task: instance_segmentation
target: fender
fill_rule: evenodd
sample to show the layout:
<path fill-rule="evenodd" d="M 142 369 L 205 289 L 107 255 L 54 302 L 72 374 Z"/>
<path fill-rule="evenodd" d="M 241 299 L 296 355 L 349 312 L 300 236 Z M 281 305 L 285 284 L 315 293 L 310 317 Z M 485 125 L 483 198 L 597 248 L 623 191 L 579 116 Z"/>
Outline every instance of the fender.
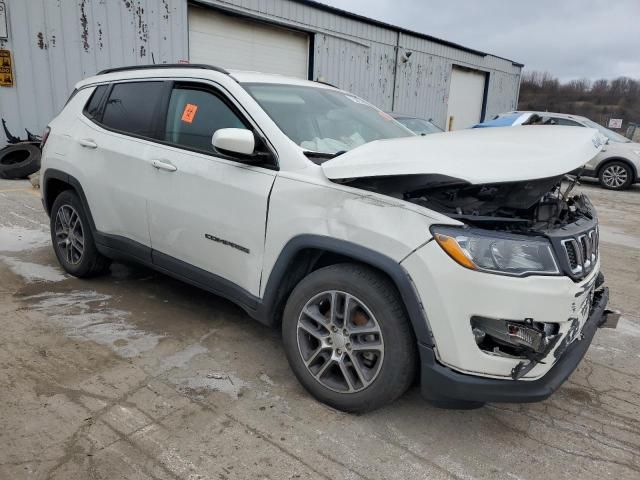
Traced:
<path fill-rule="evenodd" d="M 325 236 L 304 234 L 292 238 L 284 247 L 274 265 L 268 279 L 262 303 L 259 309 L 260 317 L 273 321 L 278 298 L 278 290 L 283 281 L 290 263 L 301 250 L 312 249 L 339 254 L 353 259 L 376 268 L 388 275 L 398 290 L 404 304 L 418 342 L 424 345 L 433 346 L 433 339 L 429 326 L 427 316 L 413 283 L 407 271 L 396 261 L 378 252 L 354 243 Z"/>

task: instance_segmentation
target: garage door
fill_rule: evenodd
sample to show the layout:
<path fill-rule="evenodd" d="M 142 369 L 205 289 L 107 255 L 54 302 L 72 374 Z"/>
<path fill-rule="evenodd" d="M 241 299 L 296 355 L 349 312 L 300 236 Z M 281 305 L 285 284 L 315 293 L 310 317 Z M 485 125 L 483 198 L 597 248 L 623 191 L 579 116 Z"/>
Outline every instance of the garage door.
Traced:
<path fill-rule="evenodd" d="M 230 69 L 248 70 L 280 74 L 307 79 L 308 73 L 309 38 L 306 34 L 223 14 L 211 9 L 195 7 L 189 7 L 188 20 L 189 24 L 189 59 L 191 63 L 199 63 L 210 64 Z"/>
<path fill-rule="evenodd" d="M 486 76 L 485 73 L 464 69 L 454 67 L 452 71 L 448 104 L 448 114 L 447 129 L 452 130 L 457 130 L 467 128 L 481 121 L 482 109 L 484 98 Z"/>

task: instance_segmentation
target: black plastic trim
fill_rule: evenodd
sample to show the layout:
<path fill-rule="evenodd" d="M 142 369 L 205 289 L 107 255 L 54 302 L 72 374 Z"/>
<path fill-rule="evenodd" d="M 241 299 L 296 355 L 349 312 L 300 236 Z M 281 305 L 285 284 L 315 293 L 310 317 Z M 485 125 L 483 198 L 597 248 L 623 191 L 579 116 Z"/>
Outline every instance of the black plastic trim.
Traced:
<path fill-rule="evenodd" d="M 232 301 L 242 308 L 252 317 L 258 319 L 256 313 L 260 299 L 232 282 L 228 280 L 170 256 L 152 249 L 152 262 L 155 269 L 212 293 L 228 299 Z"/>
<path fill-rule="evenodd" d="M 493 379 L 459 373 L 439 363 L 431 346 L 419 344 L 421 363 L 421 394 L 426 399 L 440 404 L 453 403 L 458 401 L 473 402 L 503 402 L 524 403 L 541 401 L 549 397 L 565 382 L 581 361 L 589 347 L 598 328 L 604 322 L 604 313 L 609 297 L 608 289 L 604 288 L 598 299 L 594 304 L 590 315 L 582 330 L 582 339 L 576 340 L 568 346 L 560 360 L 541 378 L 533 381 Z"/>
<path fill-rule="evenodd" d="M 267 281 L 261 312 L 264 317 L 270 319 L 274 318 L 278 290 L 293 259 L 300 251 L 307 249 L 314 249 L 346 256 L 379 269 L 389 276 L 396 286 L 400 294 L 413 327 L 418 342 L 428 345 L 433 345 L 432 336 L 429 329 L 427 317 L 416 291 L 407 271 L 396 261 L 380 253 L 357 244 L 346 241 L 324 236 L 305 234 L 293 238 L 286 244 L 275 263 Z"/>

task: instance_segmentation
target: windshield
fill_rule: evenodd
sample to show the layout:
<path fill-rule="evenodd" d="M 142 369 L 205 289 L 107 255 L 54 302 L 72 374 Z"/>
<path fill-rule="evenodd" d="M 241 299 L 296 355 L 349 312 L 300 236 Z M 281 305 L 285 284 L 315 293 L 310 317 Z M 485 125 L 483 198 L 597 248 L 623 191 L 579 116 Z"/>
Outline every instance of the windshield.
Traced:
<path fill-rule="evenodd" d="M 420 135 L 424 135 L 443 132 L 444 131 L 432 123 L 426 120 L 418 118 L 406 117 L 397 117 L 396 120 L 411 130 L 415 133 Z"/>
<path fill-rule="evenodd" d="M 599 124 L 588 119 L 581 120 L 584 125 L 588 127 L 597 129 L 601 133 L 607 137 L 612 141 L 620 143 L 629 143 L 632 141 L 627 138 L 621 135 L 606 128 Z"/>
<path fill-rule="evenodd" d="M 350 150 L 368 142 L 376 140 L 412 136 L 412 132 L 398 123 L 391 117 L 358 97 L 331 89 L 315 87 L 277 84 L 242 84 L 245 88 L 278 126 L 290 139 L 305 150 L 327 154 L 333 154 Z"/>

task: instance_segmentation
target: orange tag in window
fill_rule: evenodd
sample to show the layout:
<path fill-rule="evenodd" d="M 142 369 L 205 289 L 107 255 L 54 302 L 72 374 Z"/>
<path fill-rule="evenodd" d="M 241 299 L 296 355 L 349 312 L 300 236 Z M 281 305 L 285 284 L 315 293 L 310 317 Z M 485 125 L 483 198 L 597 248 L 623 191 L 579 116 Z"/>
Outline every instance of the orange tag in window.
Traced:
<path fill-rule="evenodd" d="M 181 119 L 184 122 L 188 123 L 192 123 L 198 109 L 198 106 L 194 104 L 187 103 L 184 108 L 183 113 Z"/>

